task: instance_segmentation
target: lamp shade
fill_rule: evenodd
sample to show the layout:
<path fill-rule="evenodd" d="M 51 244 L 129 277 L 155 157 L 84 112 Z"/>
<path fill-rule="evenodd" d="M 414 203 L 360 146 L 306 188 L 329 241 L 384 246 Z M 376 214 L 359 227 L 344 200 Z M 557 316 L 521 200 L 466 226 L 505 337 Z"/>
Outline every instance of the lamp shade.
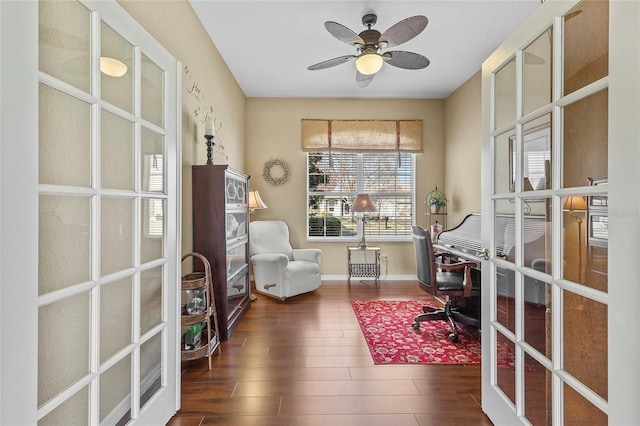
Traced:
<path fill-rule="evenodd" d="M 571 212 L 576 211 L 574 210 L 582 211 L 586 210 L 586 202 L 584 196 L 570 196 L 566 197 L 563 205 L 563 210 Z"/>
<path fill-rule="evenodd" d="M 383 57 L 377 53 L 366 53 L 359 56 L 356 61 L 356 67 L 358 71 L 362 74 L 367 75 L 375 74 L 380 70 L 383 64 Z"/>
<path fill-rule="evenodd" d="M 376 212 L 377 210 L 370 197 L 369 194 L 358 194 L 354 202 L 352 207 L 352 211 L 357 213 L 364 212 Z"/>
<path fill-rule="evenodd" d="M 253 210 L 256 209 L 261 209 L 268 208 L 268 207 L 263 201 L 260 196 L 259 192 L 257 190 L 255 191 L 250 191 L 249 194 L 249 208 Z"/>

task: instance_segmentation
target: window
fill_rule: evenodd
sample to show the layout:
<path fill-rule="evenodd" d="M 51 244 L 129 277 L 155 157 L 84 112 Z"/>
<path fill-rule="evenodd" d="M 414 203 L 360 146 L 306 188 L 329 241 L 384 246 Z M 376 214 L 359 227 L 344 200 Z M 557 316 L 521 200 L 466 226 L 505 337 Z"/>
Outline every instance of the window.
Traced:
<path fill-rule="evenodd" d="M 164 221 L 164 203 L 162 198 L 143 198 L 144 231 L 144 235 L 150 237 L 160 237 L 163 235 Z M 144 155 L 142 187 L 144 191 L 161 193 L 163 190 L 163 181 L 164 177 L 163 170 L 163 155 Z"/>
<path fill-rule="evenodd" d="M 365 237 L 371 240 L 408 240 L 411 236 L 411 227 L 413 223 L 415 192 L 415 154 L 394 152 L 376 153 L 322 152 L 324 153 L 308 153 L 308 187 L 307 196 L 308 230 L 307 237 L 311 239 L 325 239 L 356 240 L 362 237 L 362 229 L 356 215 L 350 208 L 358 193 L 369 193 L 378 211 L 367 215 Z"/>
<path fill-rule="evenodd" d="M 523 165 L 522 170 L 524 191 L 541 190 L 547 189 L 551 187 L 550 175 L 551 161 L 551 141 L 550 128 L 548 124 L 544 124 L 530 130 L 524 129 L 525 133 L 523 147 Z M 515 192 L 516 172 L 516 165 L 515 134 L 509 137 L 510 163 L 510 191 Z M 545 123 L 550 123 L 551 119 L 550 115 L 542 117 L 545 119 Z"/>

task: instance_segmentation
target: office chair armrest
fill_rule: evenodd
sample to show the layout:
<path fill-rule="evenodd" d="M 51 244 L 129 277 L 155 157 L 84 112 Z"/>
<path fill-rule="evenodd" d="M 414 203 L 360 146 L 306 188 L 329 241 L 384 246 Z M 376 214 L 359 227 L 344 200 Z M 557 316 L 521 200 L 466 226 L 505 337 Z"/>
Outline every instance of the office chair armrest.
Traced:
<path fill-rule="evenodd" d="M 457 256 L 449 252 L 435 252 L 434 255 L 435 262 L 437 263 L 441 262 L 443 264 L 448 264 L 446 265 L 453 264 L 463 263 L 466 261 L 461 261 Z M 438 261 L 438 259 L 439 258 L 442 260 Z"/>
<path fill-rule="evenodd" d="M 440 268 L 445 271 L 455 271 L 463 269 L 468 267 L 469 268 L 479 268 L 479 265 L 477 263 L 473 262 L 465 261 L 467 262 L 447 263 L 436 262 L 436 266 Z"/>
<path fill-rule="evenodd" d="M 444 271 L 453 271 L 464 270 L 463 287 L 463 297 L 470 297 L 473 284 L 471 276 L 471 268 L 479 268 L 478 264 L 474 262 L 470 262 L 460 262 L 451 264 L 443 263 L 437 263 L 436 265 Z"/>
<path fill-rule="evenodd" d="M 451 257 L 451 253 L 447 252 L 435 252 L 434 254 L 434 258 L 436 259 L 440 257 L 441 258 L 444 260 L 445 258 L 449 258 Z"/>

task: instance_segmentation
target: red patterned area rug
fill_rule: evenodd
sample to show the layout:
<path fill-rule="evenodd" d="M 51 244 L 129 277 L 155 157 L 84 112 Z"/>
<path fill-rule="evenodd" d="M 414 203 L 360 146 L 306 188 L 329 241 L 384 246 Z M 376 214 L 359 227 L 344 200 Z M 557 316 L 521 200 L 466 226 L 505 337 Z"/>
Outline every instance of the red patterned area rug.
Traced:
<path fill-rule="evenodd" d="M 434 321 L 420 322 L 420 330 L 415 330 L 412 326 L 415 316 L 422 312 L 422 305 L 433 303 L 427 301 L 350 301 L 355 313 L 375 364 L 478 364 L 481 360 L 481 344 L 465 331 L 460 328 L 458 343 L 451 342 L 448 337 L 450 333 L 449 323 L 444 321 Z"/>

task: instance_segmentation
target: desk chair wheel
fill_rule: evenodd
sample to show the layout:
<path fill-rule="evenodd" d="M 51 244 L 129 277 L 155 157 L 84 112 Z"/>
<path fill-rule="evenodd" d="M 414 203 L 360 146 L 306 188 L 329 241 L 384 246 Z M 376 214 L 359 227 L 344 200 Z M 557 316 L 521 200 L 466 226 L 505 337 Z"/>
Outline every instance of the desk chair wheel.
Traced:
<path fill-rule="evenodd" d="M 448 336 L 451 341 L 455 343 L 456 342 L 458 342 L 458 334 L 454 333 L 452 333 Z"/>
<path fill-rule="evenodd" d="M 418 321 L 412 323 L 412 327 L 416 330 L 419 330 L 420 329 L 420 325 Z"/>

